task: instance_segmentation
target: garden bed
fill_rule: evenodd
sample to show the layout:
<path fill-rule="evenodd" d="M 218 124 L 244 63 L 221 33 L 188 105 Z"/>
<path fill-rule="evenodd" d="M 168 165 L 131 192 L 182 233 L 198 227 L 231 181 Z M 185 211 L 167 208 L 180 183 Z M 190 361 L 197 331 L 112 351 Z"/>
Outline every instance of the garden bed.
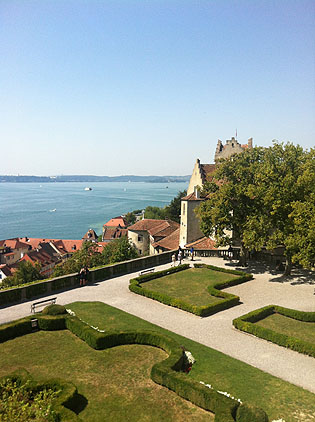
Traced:
<path fill-rule="evenodd" d="M 148 276 L 141 276 L 131 280 L 129 287 L 131 291 L 156 300 L 168 305 L 193 313 L 199 316 L 205 317 L 238 304 L 240 300 L 238 296 L 227 293 L 221 291 L 221 289 L 245 282 L 252 279 L 252 275 L 237 271 L 220 268 L 202 264 L 195 264 L 194 268 L 190 268 L 188 264 L 151 274 Z"/>
<path fill-rule="evenodd" d="M 315 312 L 305 312 L 273 305 L 270 305 L 265 307 L 255 310 L 234 320 L 233 324 L 236 328 L 279 345 L 313 357 L 315 357 Z"/>

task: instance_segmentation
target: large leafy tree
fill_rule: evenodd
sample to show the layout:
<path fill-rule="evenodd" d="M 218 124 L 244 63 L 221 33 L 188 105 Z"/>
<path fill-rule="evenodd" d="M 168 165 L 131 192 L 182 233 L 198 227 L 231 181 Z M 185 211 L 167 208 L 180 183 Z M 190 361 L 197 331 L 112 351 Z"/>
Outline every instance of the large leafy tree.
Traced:
<path fill-rule="evenodd" d="M 257 174 L 255 176 L 255 195 L 260 201 L 261 206 L 259 214 L 248 216 L 243 238 L 246 245 L 257 250 L 261 249 L 264 245 L 270 250 L 278 246 L 284 246 L 284 252 L 286 259 L 285 275 L 291 274 L 293 256 L 296 263 L 300 254 L 304 254 L 303 242 L 300 237 L 297 217 L 303 203 L 305 207 L 310 197 L 310 186 L 307 180 L 314 179 L 315 173 L 310 170 L 307 178 L 305 174 L 309 153 L 299 146 L 291 143 L 284 144 L 275 142 L 273 146 L 265 149 L 263 159 L 259 165 Z"/>
<path fill-rule="evenodd" d="M 247 249 L 260 250 L 264 247 L 270 250 L 278 246 L 284 246 L 286 261 L 285 274 L 290 274 L 292 262 L 299 262 L 309 267 L 314 259 L 314 238 L 312 234 L 314 230 L 314 187 L 315 183 L 314 158 L 314 150 L 308 152 L 299 146 L 291 143 L 284 144 L 275 142 L 271 148 L 255 148 L 222 161 L 218 167 L 213 182 L 205 186 L 205 193 L 209 199 L 199 207 L 198 214 L 201 220 L 201 230 L 208 235 L 214 235 L 219 246 L 228 244 L 232 241 L 231 230 L 236 239 L 240 240 L 241 248 L 241 260 L 244 264 Z"/>
<path fill-rule="evenodd" d="M 215 173 L 212 181 L 205 184 L 202 194 L 207 200 L 203 202 L 197 210 L 197 214 L 200 219 L 200 227 L 203 233 L 208 236 L 214 237 L 218 246 L 225 246 L 232 243 L 233 239 L 240 241 L 241 251 L 240 265 L 245 265 L 247 257 L 247 246 L 244 241 L 244 233 L 246 226 L 247 219 L 249 215 L 257 215 L 260 207 L 260 201 L 255 196 L 255 176 L 260 162 L 264 154 L 264 148 L 256 148 L 233 156 L 228 159 L 221 161 Z"/>

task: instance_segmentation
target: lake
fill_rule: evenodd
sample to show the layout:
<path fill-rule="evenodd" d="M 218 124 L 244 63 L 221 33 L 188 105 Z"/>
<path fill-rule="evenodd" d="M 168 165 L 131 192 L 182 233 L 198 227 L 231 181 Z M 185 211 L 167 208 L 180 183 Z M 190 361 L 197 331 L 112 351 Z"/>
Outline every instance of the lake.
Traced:
<path fill-rule="evenodd" d="M 98 234 L 102 234 L 102 226 L 111 218 L 136 209 L 143 209 L 149 205 L 162 207 L 166 205 L 176 196 L 178 192 L 188 188 L 188 183 L 173 183 L 163 184 L 159 183 L 123 182 L 111 182 L 83 183 L 66 182 L 64 183 L 45 183 L 41 184 L 35 183 L 0 183 L 0 240 L 15 237 L 29 237 L 79 239 L 91 228 Z M 83 190 L 87 186 L 92 188 L 91 192 Z"/>

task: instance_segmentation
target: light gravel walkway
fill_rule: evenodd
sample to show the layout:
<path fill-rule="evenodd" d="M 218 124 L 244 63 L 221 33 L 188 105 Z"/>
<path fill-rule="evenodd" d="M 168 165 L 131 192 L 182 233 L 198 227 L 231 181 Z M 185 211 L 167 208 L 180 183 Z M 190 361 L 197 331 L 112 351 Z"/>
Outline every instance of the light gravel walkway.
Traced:
<path fill-rule="evenodd" d="M 283 281 L 280 276 L 275 276 L 261 268 L 254 268 L 255 279 L 246 283 L 226 289 L 225 291 L 239 295 L 241 299 L 242 304 L 209 317 L 201 318 L 187 312 L 167 306 L 155 301 L 130 292 L 128 288 L 129 280 L 138 273 L 130 274 L 57 294 L 57 303 L 66 304 L 75 301 L 101 301 L 137 316 L 157 325 L 222 352 L 271 374 L 315 393 L 315 359 L 276 345 L 237 330 L 231 325 L 233 319 L 250 311 L 271 304 L 275 304 L 306 311 L 315 311 L 315 297 L 314 293 L 315 281 L 312 276 L 304 277 L 294 277 L 289 281 Z M 30 314 L 30 305 L 33 301 L 0 309 L 0 323 L 11 321 Z M 235 268 L 219 258 L 202 258 L 197 261 L 219 266 Z M 159 269 L 169 268 L 170 264 L 159 266 Z"/>

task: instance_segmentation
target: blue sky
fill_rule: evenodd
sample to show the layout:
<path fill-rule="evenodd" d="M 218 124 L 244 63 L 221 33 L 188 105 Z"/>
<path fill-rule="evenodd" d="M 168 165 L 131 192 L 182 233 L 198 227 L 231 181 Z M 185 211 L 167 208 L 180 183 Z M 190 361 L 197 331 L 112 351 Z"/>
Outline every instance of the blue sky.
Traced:
<path fill-rule="evenodd" d="M 218 138 L 224 141 L 237 133 L 239 142 L 244 143 L 253 136 L 255 145 L 270 146 L 273 139 L 298 143 L 305 148 L 314 147 L 315 121 L 315 100 L 314 79 L 315 1 L 207 0 L 128 0 L 99 1 L 93 0 L 23 0 L 0 0 L 0 109 L 1 149 L 0 174 L 24 174 L 35 175 L 80 174 L 114 175 L 127 174 L 150 175 L 182 175 L 191 173 L 196 157 L 203 162 L 212 162 Z"/>

